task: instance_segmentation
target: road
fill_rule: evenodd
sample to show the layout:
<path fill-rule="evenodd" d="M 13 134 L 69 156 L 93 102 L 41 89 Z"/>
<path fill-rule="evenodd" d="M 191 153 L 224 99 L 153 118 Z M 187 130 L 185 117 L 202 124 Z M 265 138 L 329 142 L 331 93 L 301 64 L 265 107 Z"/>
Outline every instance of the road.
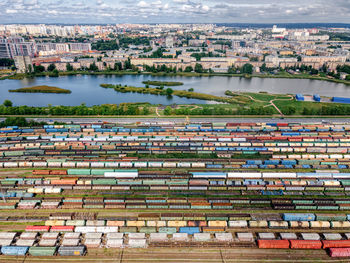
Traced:
<path fill-rule="evenodd" d="M 127 123 L 145 122 L 160 123 L 169 122 L 178 123 L 182 123 L 186 122 L 186 117 L 176 118 L 161 118 L 151 117 L 139 118 L 141 117 L 132 118 L 114 117 L 116 118 L 108 117 L 99 117 L 101 118 L 94 117 L 90 118 L 78 117 L 66 117 L 68 118 L 54 117 L 49 118 L 47 117 L 38 117 L 34 118 L 27 118 L 28 120 L 32 119 L 36 121 L 50 122 L 53 121 L 71 123 L 94 123 L 101 122 L 122 123 L 120 124 Z M 250 117 L 248 118 L 231 118 L 227 117 L 217 118 L 213 117 L 201 118 L 193 118 L 189 117 L 191 122 L 218 122 L 222 123 L 231 122 L 243 123 L 252 122 L 261 122 L 265 123 L 274 122 L 297 123 L 319 123 L 323 121 L 334 123 L 350 123 L 350 118 L 283 118 L 285 119 L 277 118 Z M 2 121 L 6 118 L 0 118 L 0 121 Z"/>

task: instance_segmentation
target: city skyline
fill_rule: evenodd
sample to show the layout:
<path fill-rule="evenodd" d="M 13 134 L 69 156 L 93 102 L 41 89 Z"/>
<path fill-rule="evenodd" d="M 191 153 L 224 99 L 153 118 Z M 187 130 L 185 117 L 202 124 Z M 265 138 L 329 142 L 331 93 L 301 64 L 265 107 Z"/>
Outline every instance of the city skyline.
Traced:
<path fill-rule="evenodd" d="M 350 2 L 346 0 L 333 0 L 331 6 L 327 0 L 297 0 L 292 2 L 285 0 L 248 0 L 244 1 L 232 0 L 207 0 L 203 1 L 189 0 L 139 0 L 135 1 L 127 0 L 122 1 L 102 0 L 82 0 L 77 2 L 53 0 L 49 1 L 35 0 L 11 0 L 0 2 L 0 8 L 5 11 L 0 14 L 0 23 L 87 23 L 91 24 L 118 23 L 297 23 L 317 23 L 321 22 L 330 23 L 350 23 Z"/>

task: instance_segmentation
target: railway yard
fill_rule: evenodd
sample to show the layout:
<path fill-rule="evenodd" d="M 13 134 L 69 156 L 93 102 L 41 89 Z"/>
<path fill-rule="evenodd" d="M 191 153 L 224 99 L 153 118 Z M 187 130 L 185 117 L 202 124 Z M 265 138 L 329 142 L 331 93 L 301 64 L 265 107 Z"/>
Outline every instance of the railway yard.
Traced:
<path fill-rule="evenodd" d="M 80 123 L 34 127 L 7 127 L 0 130 L 0 262 L 93 262 L 98 257 L 100 262 L 311 262 L 350 262 L 350 124 L 343 119 L 337 122 L 271 122 L 208 122 L 202 121 L 187 123 L 160 121 L 129 123 Z"/>

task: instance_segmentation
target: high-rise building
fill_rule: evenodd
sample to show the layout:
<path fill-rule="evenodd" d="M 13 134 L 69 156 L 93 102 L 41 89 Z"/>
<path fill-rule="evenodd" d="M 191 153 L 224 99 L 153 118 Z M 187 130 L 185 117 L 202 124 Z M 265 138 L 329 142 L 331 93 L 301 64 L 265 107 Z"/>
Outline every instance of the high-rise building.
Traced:
<path fill-rule="evenodd" d="M 0 58 L 13 58 L 16 56 L 27 56 L 34 57 L 35 51 L 35 43 L 33 42 L 24 42 L 24 39 L 20 37 L 12 37 L 8 38 L 1 38 L 0 41 Z"/>
<path fill-rule="evenodd" d="M 22 73 L 24 73 L 30 71 L 30 67 L 32 67 L 32 61 L 30 56 L 15 56 L 14 59 L 15 65 L 17 69 L 17 72 Z"/>

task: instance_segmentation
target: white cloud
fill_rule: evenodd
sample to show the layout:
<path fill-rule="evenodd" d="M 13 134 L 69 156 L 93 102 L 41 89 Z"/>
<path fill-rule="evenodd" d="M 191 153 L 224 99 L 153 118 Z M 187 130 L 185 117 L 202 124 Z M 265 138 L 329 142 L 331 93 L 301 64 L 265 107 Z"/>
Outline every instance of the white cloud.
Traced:
<path fill-rule="evenodd" d="M 9 14 L 17 13 L 19 11 L 12 9 L 6 9 L 6 13 Z"/>
<path fill-rule="evenodd" d="M 204 5 L 202 6 L 202 10 L 206 12 L 209 11 L 210 8 L 208 7 L 210 6 Z"/>
<path fill-rule="evenodd" d="M 139 1 L 141 2 L 138 2 L 137 6 L 142 8 L 147 7 L 150 5 L 144 1 Z"/>

